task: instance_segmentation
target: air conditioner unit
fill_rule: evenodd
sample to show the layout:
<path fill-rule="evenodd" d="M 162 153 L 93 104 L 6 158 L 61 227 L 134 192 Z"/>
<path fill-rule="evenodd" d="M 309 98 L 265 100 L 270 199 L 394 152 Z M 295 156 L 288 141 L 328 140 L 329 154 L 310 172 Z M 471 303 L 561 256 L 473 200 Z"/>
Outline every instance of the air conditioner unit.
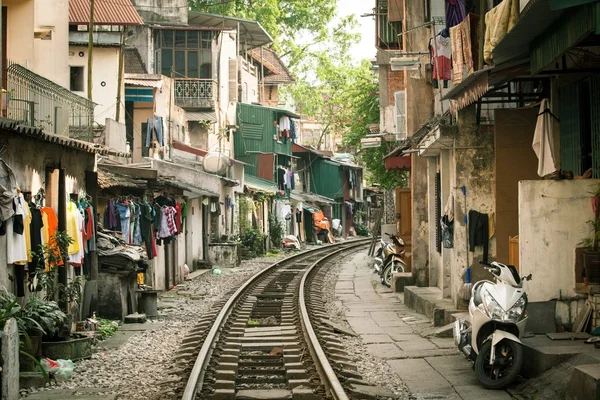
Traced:
<path fill-rule="evenodd" d="M 364 148 L 372 148 L 379 147 L 381 144 L 381 139 L 382 138 L 379 137 L 375 138 L 365 138 L 361 139 L 361 147 Z"/>
<path fill-rule="evenodd" d="M 407 140 L 407 110 L 406 95 L 406 91 L 399 91 L 394 93 L 395 105 L 395 124 L 396 140 Z"/>
<path fill-rule="evenodd" d="M 397 57 L 390 59 L 391 69 L 393 71 L 400 71 L 410 69 L 414 70 L 419 68 L 421 62 L 418 57 Z"/>

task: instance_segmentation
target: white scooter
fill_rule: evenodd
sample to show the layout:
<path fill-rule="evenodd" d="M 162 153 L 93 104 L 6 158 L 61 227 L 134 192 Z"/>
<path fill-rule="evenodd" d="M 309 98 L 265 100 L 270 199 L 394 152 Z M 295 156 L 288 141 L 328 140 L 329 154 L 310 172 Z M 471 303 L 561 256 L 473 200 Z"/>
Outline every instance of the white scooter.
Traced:
<path fill-rule="evenodd" d="M 475 361 L 474 368 L 478 379 L 485 388 L 492 389 L 502 389 L 514 381 L 520 372 L 523 361 L 523 356 L 521 338 L 525 329 L 527 318 L 527 296 L 522 287 L 523 280 L 531 280 L 531 274 L 526 277 L 520 277 L 515 267 L 495 262 L 489 263 L 479 262 L 496 277 L 497 283 L 489 281 L 480 281 L 474 284 L 469 305 L 469 318 L 456 320 L 454 327 L 454 340 L 460 351 L 469 359 Z"/>

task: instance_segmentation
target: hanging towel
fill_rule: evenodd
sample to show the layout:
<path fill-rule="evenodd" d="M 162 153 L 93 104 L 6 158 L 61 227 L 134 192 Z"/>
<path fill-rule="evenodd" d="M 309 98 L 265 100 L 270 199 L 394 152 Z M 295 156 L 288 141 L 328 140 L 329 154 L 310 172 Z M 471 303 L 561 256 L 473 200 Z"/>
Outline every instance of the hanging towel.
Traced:
<path fill-rule="evenodd" d="M 449 28 L 459 24 L 465 19 L 466 13 L 465 0 L 446 0 L 445 5 L 446 26 Z"/>
<path fill-rule="evenodd" d="M 520 4 L 519 0 L 505 0 L 488 12 L 486 13 L 485 18 L 486 29 L 484 47 L 484 60 L 489 65 L 494 65 L 493 56 L 493 51 L 498 44 L 506 35 L 518 22 L 520 13 L 519 12 Z"/>
<path fill-rule="evenodd" d="M 549 110 L 549 99 L 543 99 L 540 106 L 539 114 L 536 125 L 532 147 L 538 158 L 538 175 L 541 177 L 556 171 L 554 152 L 553 134 L 552 125 L 553 125 L 552 116 Z"/>

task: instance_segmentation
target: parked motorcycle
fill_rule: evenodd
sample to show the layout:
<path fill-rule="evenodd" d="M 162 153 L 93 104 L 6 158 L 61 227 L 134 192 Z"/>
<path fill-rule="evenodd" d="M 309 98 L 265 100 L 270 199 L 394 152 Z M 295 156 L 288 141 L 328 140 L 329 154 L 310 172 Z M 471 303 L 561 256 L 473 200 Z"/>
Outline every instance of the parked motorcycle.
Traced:
<path fill-rule="evenodd" d="M 478 379 L 485 388 L 492 389 L 502 389 L 514 381 L 520 372 L 523 361 L 523 355 L 521 338 L 525 329 L 527 318 L 527 296 L 522 287 L 523 281 L 531 280 L 532 276 L 520 277 L 515 267 L 495 262 L 489 263 L 479 262 L 496 278 L 497 282 L 485 281 L 479 281 L 473 285 L 469 308 L 469 314 L 467 318 L 455 321 L 454 330 L 454 340 L 459 349 L 466 357 L 474 362 L 474 368 Z"/>
<path fill-rule="evenodd" d="M 383 260 L 382 266 L 379 271 L 381 279 L 381 283 L 386 286 L 390 287 L 393 274 L 399 272 L 405 272 L 407 268 L 406 264 L 403 259 L 405 254 L 405 244 L 402 238 L 400 238 L 392 234 L 385 234 L 392 239 L 392 243 L 386 243 L 385 247 L 383 247 L 381 256 Z"/>

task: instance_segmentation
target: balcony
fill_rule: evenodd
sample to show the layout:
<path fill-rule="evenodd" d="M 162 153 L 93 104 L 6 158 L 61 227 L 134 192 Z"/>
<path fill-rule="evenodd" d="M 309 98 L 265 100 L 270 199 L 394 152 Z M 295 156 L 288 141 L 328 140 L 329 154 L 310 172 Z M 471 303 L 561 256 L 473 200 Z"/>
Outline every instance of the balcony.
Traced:
<path fill-rule="evenodd" d="M 174 97 L 176 105 L 185 109 L 197 109 L 201 108 L 208 109 L 213 109 L 217 91 L 217 83 L 215 80 L 205 79 L 183 78 L 185 79 L 175 79 Z"/>
<path fill-rule="evenodd" d="M 22 124 L 43 129 L 45 132 L 57 134 L 93 143 L 93 115 L 94 103 L 86 98 L 76 95 L 65 88 L 39 75 L 16 63 L 9 62 L 6 79 L 7 79 L 6 114 L 7 118 L 15 120 Z"/>

